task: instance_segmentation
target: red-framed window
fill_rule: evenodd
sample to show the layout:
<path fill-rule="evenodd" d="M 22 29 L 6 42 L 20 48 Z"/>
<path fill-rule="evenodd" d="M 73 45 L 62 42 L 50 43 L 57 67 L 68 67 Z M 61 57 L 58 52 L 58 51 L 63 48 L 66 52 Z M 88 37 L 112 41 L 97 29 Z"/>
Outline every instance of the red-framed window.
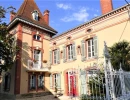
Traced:
<path fill-rule="evenodd" d="M 53 64 L 59 64 L 60 62 L 60 49 L 58 48 L 59 49 L 55 49 L 51 51 L 50 52 L 50 63 Z"/>
<path fill-rule="evenodd" d="M 54 74 L 50 74 L 50 88 L 56 89 L 54 88 L 60 89 L 61 87 L 61 74 L 60 73 L 56 73 Z"/>
<path fill-rule="evenodd" d="M 44 88 L 44 79 L 45 81 L 44 76 L 43 74 L 29 74 L 29 91 L 36 90 L 43 90 Z"/>
<path fill-rule="evenodd" d="M 76 60 L 76 52 L 75 43 L 71 44 L 68 45 L 64 46 L 63 47 L 63 62 L 71 61 Z"/>
<path fill-rule="evenodd" d="M 98 56 L 98 45 L 97 36 L 94 37 L 86 40 L 82 40 L 81 43 L 81 60 L 84 61 L 88 59 L 94 58 Z"/>

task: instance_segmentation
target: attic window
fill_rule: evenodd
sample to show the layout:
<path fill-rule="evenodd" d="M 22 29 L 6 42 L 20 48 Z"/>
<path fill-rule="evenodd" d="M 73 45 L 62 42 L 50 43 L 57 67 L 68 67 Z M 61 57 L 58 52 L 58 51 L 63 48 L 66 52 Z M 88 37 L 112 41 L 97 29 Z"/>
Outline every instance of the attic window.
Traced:
<path fill-rule="evenodd" d="M 32 16 L 34 20 L 38 21 L 38 16 L 39 18 L 38 13 L 38 12 L 39 11 L 35 10 L 32 12 Z"/>
<path fill-rule="evenodd" d="M 54 42 L 53 45 L 56 45 L 56 42 Z"/>
<path fill-rule="evenodd" d="M 93 30 L 90 28 L 88 29 L 87 30 L 88 34 L 89 33 Z"/>
<path fill-rule="evenodd" d="M 67 40 L 70 40 L 71 39 L 70 35 L 68 38 L 67 36 Z"/>

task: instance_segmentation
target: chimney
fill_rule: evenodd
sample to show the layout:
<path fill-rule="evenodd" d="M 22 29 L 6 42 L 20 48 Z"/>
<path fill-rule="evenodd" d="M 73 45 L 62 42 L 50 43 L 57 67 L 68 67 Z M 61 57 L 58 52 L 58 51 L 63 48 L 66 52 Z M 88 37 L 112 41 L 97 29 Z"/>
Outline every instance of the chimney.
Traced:
<path fill-rule="evenodd" d="M 49 13 L 50 11 L 49 10 L 45 10 L 43 14 L 43 18 L 46 24 L 49 25 Z"/>
<path fill-rule="evenodd" d="M 100 0 L 101 7 L 102 13 L 103 14 L 105 14 L 113 10 L 112 0 Z"/>
<path fill-rule="evenodd" d="M 16 14 L 15 12 L 11 11 L 10 14 L 10 20 L 11 22 L 14 18 Z"/>

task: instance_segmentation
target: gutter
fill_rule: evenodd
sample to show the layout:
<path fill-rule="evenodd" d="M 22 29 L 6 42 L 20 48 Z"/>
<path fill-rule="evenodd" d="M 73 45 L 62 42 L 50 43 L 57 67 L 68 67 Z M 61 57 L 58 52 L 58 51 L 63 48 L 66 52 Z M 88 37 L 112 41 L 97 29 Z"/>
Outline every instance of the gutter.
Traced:
<path fill-rule="evenodd" d="M 30 25 L 34 26 L 43 30 L 45 30 L 54 34 L 55 36 L 57 32 L 52 31 L 46 28 L 42 27 L 39 25 L 37 25 L 31 22 L 29 22 L 25 20 L 24 20 L 21 18 L 16 17 L 12 22 L 11 20 L 11 24 L 10 22 L 7 28 L 8 30 L 11 26 L 12 28 L 13 23 L 17 23 L 15 22 L 20 21 Z"/>

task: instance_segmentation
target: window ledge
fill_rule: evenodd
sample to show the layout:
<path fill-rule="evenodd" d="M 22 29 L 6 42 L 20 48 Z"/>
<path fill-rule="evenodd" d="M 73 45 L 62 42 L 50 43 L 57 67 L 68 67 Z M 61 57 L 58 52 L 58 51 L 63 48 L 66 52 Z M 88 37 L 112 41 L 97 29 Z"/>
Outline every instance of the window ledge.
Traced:
<path fill-rule="evenodd" d="M 88 62 L 97 60 L 94 58 L 87 58 L 86 61 Z"/>
<path fill-rule="evenodd" d="M 70 63 L 76 61 L 72 59 L 73 60 L 68 60 L 64 63 Z"/>
<path fill-rule="evenodd" d="M 55 66 L 60 64 L 52 64 L 52 66 Z"/>
<path fill-rule="evenodd" d="M 42 42 L 41 40 L 37 40 L 33 39 L 33 41 Z"/>

